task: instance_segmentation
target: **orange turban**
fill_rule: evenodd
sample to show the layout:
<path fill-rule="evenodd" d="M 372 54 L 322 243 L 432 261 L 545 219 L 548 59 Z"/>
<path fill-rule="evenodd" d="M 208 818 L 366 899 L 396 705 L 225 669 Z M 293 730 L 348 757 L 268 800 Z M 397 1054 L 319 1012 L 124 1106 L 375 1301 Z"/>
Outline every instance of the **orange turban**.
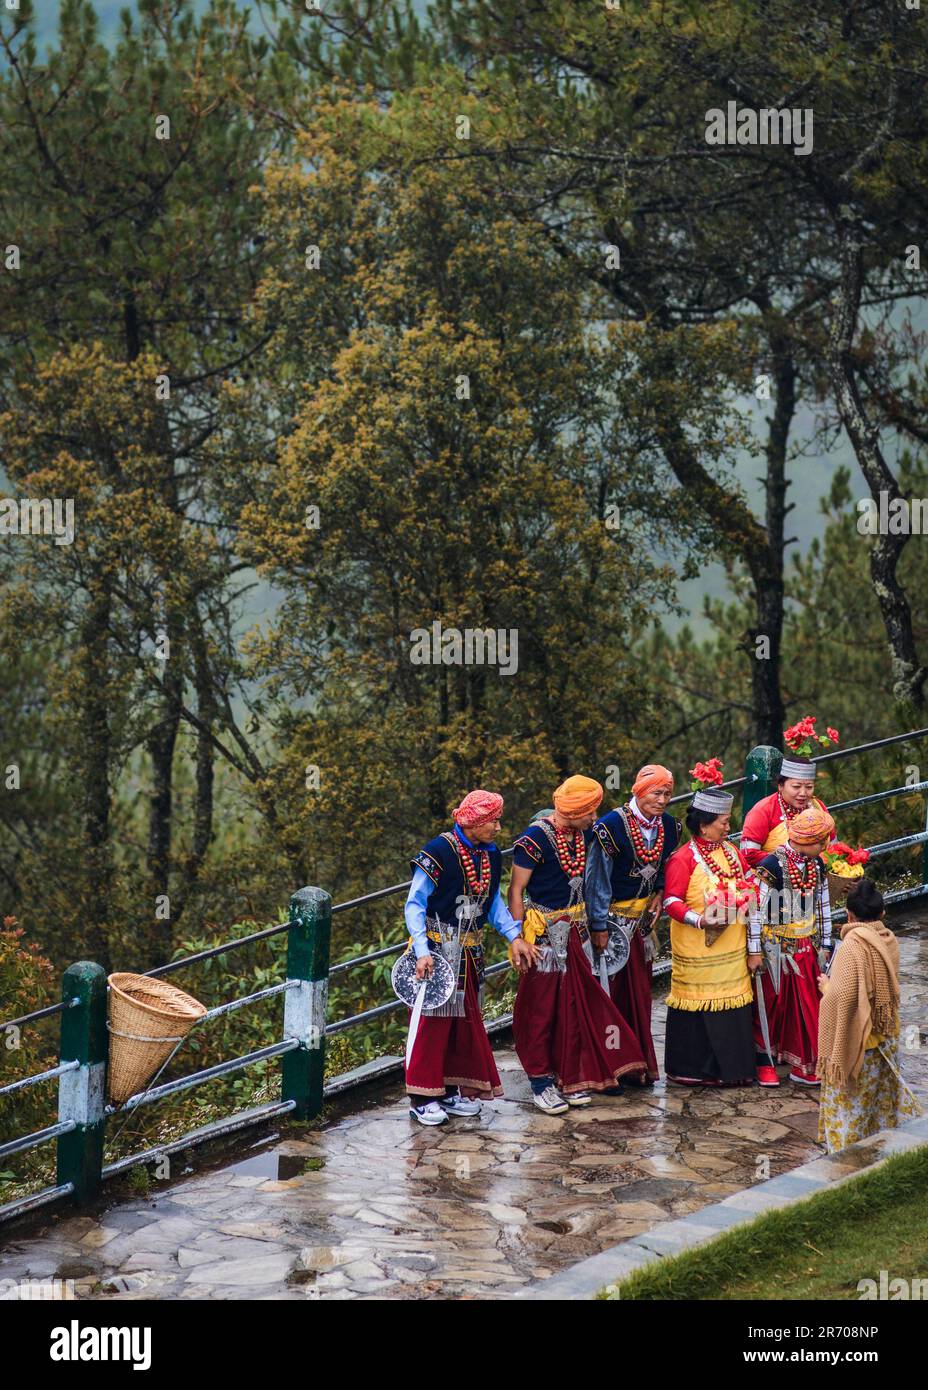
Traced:
<path fill-rule="evenodd" d="M 555 809 L 568 817 L 581 816 L 597 809 L 603 798 L 604 790 L 601 784 L 593 779 L 580 775 L 569 776 L 555 791 L 553 797 Z"/>
<path fill-rule="evenodd" d="M 830 841 L 835 832 L 835 823 L 830 814 L 819 806 L 812 806 L 797 815 L 788 823 L 788 838 L 798 844 L 808 844 L 820 841 Z"/>
<path fill-rule="evenodd" d="M 640 769 L 632 786 L 632 794 L 645 793 L 668 786 L 672 789 L 674 782 L 673 774 L 669 769 L 661 765 L 647 764 Z"/>
<path fill-rule="evenodd" d="M 452 813 L 455 821 L 464 829 L 490 821 L 496 820 L 501 814 L 505 802 L 501 795 L 481 789 L 477 789 L 468 793 Z"/>

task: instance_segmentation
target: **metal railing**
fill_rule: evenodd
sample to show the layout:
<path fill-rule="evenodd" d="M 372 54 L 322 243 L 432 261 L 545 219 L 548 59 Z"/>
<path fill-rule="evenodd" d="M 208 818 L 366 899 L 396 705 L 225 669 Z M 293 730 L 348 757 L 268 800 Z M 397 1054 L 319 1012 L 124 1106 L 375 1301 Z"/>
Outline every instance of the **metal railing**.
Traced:
<path fill-rule="evenodd" d="M 58 1080 L 58 1123 L 0 1144 L 0 1158 L 56 1141 L 57 1184 L 0 1207 L 0 1222 L 66 1197 L 83 1205 L 98 1196 L 103 1179 L 132 1167 L 285 1114 L 307 1119 L 320 1113 L 323 1104 L 325 1039 L 406 1007 L 396 998 L 333 1022 L 326 1019 L 329 980 L 405 951 L 405 941 L 339 962 L 330 963 L 331 917 L 407 891 L 411 879 L 335 905 L 324 890 L 309 886 L 291 896 L 288 920 L 147 971 L 148 976 L 161 976 L 280 935 L 287 934 L 286 980 L 210 1009 L 194 1026 L 201 1029 L 220 1016 L 281 994 L 285 1001 L 282 1040 L 156 1086 L 165 1062 L 148 1086 L 118 1107 L 106 1104 L 107 1032 L 107 984 L 104 969 L 91 961 L 74 964 L 63 974 L 61 1002 L 0 1025 L 0 1033 L 57 1014 L 62 1018 L 59 1065 L 0 1087 L 0 1096 Z M 125 1114 L 278 1056 L 281 1060 L 281 1098 L 205 1125 L 179 1139 L 103 1164 L 106 1121 L 116 1112 Z M 757 747 L 747 757 L 744 776 L 723 784 L 727 787 L 743 786 L 743 813 L 775 788 L 781 753 L 772 747 Z M 900 901 L 928 894 L 928 805 L 924 829 L 869 847 L 872 858 L 919 845 L 925 845 L 920 884 L 888 894 L 887 901 Z M 835 803 L 831 809 L 838 811 L 908 795 L 928 793 L 928 779 Z M 816 763 L 847 757 L 928 736 L 927 728 L 822 755 Z M 495 977 L 510 968 L 504 959 L 487 967 L 486 976 Z M 674 803 L 690 800 L 691 792 L 673 798 Z M 669 963 L 655 966 L 656 975 L 669 968 Z"/>

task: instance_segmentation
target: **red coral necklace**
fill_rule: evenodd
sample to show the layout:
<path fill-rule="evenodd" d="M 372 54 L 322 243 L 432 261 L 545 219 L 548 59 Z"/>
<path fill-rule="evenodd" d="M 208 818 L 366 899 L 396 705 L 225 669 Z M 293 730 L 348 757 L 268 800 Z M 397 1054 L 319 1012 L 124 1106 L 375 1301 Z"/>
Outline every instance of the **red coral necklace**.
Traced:
<path fill-rule="evenodd" d="M 791 886 L 795 891 L 807 891 L 813 888 L 816 882 L 816 875 L 815 860 L 804 856 L 797 856 L 788 847 L 785 856 L 786 865 Z"/>
<path fill-rule="evenodd" d="M 573 839 L 572 845 L 568 842 L 567 833 L 552 821 L 555 839 L 555 845 L 558 862 L 568 879 L 583 875 L 585 866 L 586 848 L 583 832 L 578 830 L 572 831 Z"/>
<path fill-rule="evenodd" d="M 490 857 L 488 852 L 484 850 L 478 850 L 480 861 L 480 870 L 478 874 L 473 855 L 464 844 L 459 844 L 459 853 L 466 884 L 469 894 L 475 897 L 482 898 L 489 890 L 491 876 Z"/>
<path fill-rule="evenodd" d="M 784 799 L 781 793 L 777 793 L 782 819 L 788 823 L 800 813 L 799 808 L 790 806 Z"/>
<path fill-rule="evenodd" d="M 659 863 L 664 845 L 664 828 L 662 819 L 658 823 L 657 836 L 653 846 L 649 848 L 644 838 L 643 832 L 634 812 L 630 812 L 627 822 L 634 854 L 639 862 L 645 864 L 654 864 Z"/>
<path fill-rule="evenodd" d="M 697 836 L 693 838 L 696 846 L 709 863 L 709 867 L 723 879 L 736 879 L 741 875 L 742 871 L 735 849 L 724 840 L 720 842 L 710 842 Z M 711 857 L 712 853 L 720 848 L 723 852 L 728 865 L 724 868 L 719 866 Z"/>

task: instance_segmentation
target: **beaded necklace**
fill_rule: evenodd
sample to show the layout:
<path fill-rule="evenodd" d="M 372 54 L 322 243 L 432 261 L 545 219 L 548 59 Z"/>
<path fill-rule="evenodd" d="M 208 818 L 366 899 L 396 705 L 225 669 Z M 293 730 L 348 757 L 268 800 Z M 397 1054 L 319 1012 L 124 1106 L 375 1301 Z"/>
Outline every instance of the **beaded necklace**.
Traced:
<path fill-rule="evenodd" d="M 777 793 L 778 801 L 782 818 L 787 824 L 799 814 L 801 813 L 801 808 L 791 806 L 786 802 L 779 791 Z M 802 809 L 809 809 L 817 804 L 814 796 L 807 807 Z"/>
<path fill-rule="evenodd" d="M 479 877 L 472 852 L 459 841 L 458 850 L 467 889 L 470 896 L 481 899 L 485 897 L 490 887 L 491 875 L 490 856 L 486 850 L 478 850 L 480 861 Z"/>
<path fill-rule="evenodd" d="M 583 832 L 579 830 L 573 830 L 573 846 L 569 845 L 566 832 L 550 820 L 553 829 L 555 840 L 555 850 L 559 865 L 568 879 L 583 875 L 585 866 L 586 848 Z"/>
<path fill-rule="evenodd" d="M 784 857 L 791 887 L 796 891 L 809 891 L 815 886 L 817 877 L 814 859 L 798 855 L 787 845 Z"/>
<path fill-rule="evenodd" d="M 646 842 L 640 825 L 634 812 L 630 808 L 626 821 L 635 857 L 641 864 L 654 864 L 659 863 L 664 845 L 664 827 L 662 819 L 658 821 L 657 837 L 653 846 L 649 848 Z"/>
<path fill-rule="evenodd" d="M 724 840 L 720 842 L 711 842 L 695 835 L 693 841 L 711 872 L 723 879 L 736 879 L 744 873 L 734 847 Z M 727 867 L 721 867 L 710 857 L 713 852 L 720 849 L 723 851 Z"/>

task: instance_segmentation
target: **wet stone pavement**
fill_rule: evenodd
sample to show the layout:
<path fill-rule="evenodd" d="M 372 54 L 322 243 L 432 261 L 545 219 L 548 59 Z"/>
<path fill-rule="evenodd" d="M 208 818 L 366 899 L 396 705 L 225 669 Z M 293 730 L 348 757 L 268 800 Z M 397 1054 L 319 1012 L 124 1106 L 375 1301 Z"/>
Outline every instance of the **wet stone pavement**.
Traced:
<path fill-rule="evenodd" d="M 0 1280 L 72 1279 L 76 1298 L 312 1299 L 506 1297 L 607 1248 L 817 1158 L 817 1095 L 784 1081 L 778 1090 L 690 1091 L 664 1082 L 552 1118 L 538 1112 L 512 1050 L 496 1054 L 507 1098 L 484 1106 L 482 1115 L 426 1130 L 410 1122 L 399 1085 L 364 1110 L 332 1119 L 318 1130 L 256 1146 L 245 1159 L 166 1184 L 154 1183 L 151 1196 L 122 1200 L 99 1215 L 62 1215 L 19 1235 L 10 1232 L 0 1250 Z M 928 1099 L 928 938 L 902 936 L 903 1025 L 921 1029 L 922 1047 L 904 1053 L 906 1078 L 923 1100 Z M 661 1059 L 665 1008 L 655 1000 L 655 1034 Z"/>

